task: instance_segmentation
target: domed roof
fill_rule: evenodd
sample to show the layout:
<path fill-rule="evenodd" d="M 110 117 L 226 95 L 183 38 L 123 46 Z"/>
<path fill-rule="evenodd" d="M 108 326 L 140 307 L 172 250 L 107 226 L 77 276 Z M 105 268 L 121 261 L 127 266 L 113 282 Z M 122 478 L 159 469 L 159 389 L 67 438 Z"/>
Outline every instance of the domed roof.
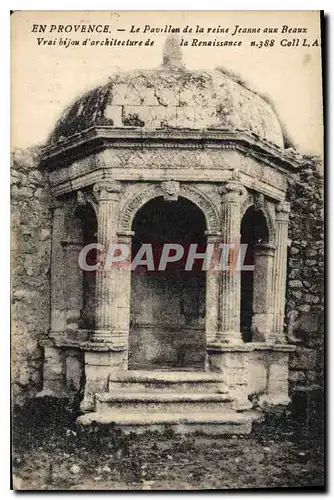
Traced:
<path fill-rule="evenodd" d="M 116 128 L 136 127 L 151 130 L 174 128 L 181 129 L 215 129 L 242 130 L 254 133 L 263 139 L 283 148 L 283 136 L 280 124 L 272 107 L 260 96 L 246 88 L 222 70 L 202 71 L 188 70 L 183 66 L 179 45 L 174 39 L 168 38 L 165 47 L 162 66 L 157 69 L 131 71 L 118 73 L 111 77 L 107 83 L 92 90 L 81 97 L 65 110 L 49 139 L 49 145 L 61 142 L 72 135 L 94 126 L 108 126 Z"/>

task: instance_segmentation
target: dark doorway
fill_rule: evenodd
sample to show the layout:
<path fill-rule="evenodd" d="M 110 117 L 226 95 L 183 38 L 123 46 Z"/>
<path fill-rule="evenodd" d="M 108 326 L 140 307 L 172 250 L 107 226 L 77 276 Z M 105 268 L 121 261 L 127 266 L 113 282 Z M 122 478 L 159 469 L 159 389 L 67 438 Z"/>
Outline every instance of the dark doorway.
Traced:
<path fill-rule="evenodd" d="M 247 252 L 244 260 L 244 264 L 249 265 L 257 265 L 254 261 L 254 248 L 258 243 L 268 243 L 268 230 L 266 220 L 262 212 L 251 206 L 245 213 L 241 222 L 241 244 L 247 244 Z M 241 298 L 240 321 L 240 326 L 242 335 L 244 342 L 252 342 L 252 330 L 251 332 L 253 309 L 254 271 L 250 271 L 241 271 Z"/>
<path fill-rule="evenodd" d="M 206 227 L 204 216 L 201 210 L 191 202 L 183 198 L 172 202 L 165 201 L 161 196 L 149 202 L 136 213 L 132 228 L 134 232 L 132 247 L 132 260 L 143 243 L 151 244 L 154 258 L 154 271 L 149 271 L 145 265 L 132 271 L 131 290 L 131 313 L 129 351 L 129 369 L 203 369 L 205 356 L 205 272 L 201 270 L 202 261 L 198 259 L 190 272 L 184 270 L 189 244 L 198 244 L 197 251 L 204 252 L 206 245 L 205 231 Z M 168 264 L 165 271 L 157 271 L 164 243 L 180 244 L 184 249 L 184 256 L 179 262 Z"/>

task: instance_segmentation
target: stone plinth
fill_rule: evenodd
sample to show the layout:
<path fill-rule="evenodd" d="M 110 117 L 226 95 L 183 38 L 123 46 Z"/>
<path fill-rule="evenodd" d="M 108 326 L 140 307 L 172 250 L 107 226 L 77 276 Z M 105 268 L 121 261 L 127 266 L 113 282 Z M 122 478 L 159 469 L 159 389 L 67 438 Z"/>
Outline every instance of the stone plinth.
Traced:
<path fill-rule="evenodd" d="M 232 397 L 235 401 L 234 408 L 239 411 L 252 407 L 251 399 L 256 395 L 260 406 L 281 404 L 286 405 L 290 402 L 288 390 L 288 369 L 289 353 L 295 351 L 295 346 L 284 344 L 270 344 L 253 342 L 238 346 L 228 346 L 217 343 L 210 344 L 207 349 L 207 369 L 213 372 L 221 373 Z"/>

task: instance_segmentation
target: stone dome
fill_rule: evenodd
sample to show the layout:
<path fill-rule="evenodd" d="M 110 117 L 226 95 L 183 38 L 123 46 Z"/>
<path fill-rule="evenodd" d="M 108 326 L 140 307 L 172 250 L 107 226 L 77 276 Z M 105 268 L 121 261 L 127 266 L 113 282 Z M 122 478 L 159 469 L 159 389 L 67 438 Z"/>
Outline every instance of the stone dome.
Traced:
<path fill-rule="evenodd" d="M 118 73 L 109 78 L 107 83 L 92 90 L 80 97 L 64 111 L 48 141 L 49 145 L 58 143 L 77 133 L 94 126 L 106 126 L 116 128 L 141 128 L 145 130 L 172 129 L 190 129 L 194 130 L 221 129 L 232 131 L 241 130 L 256 134 L 260 138 L 284 148 L 283 134 L 279 121 L 272 107 L 261 97 L 245 87 L 223 70 L 199 71 L 186 69 L 183 64 L 179 45 L 173 40 L 167 39 L 163 56 L 163 64 L 159 69 L 139 70 Z"/>

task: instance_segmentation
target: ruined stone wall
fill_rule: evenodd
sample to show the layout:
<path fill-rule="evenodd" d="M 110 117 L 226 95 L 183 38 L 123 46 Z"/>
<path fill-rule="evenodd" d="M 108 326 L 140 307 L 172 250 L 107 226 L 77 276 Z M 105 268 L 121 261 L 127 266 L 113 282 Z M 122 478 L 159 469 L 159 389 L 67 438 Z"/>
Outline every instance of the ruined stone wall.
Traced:
<path fill-rule="evenodd" d="M 297 344 L 296 352 L 290 356 L 290 388 L 292 392 L 304 387 L 323 386 L 324 328 L 324 249 L 323 194 L 323 172 L 316 159 L 309 159 L 299 174 L 293 175 L 289 181 L 288 198 L 291 204 L 291 210 L 289 228 L 289 236 L 291 243 L 288 254 L 287 301 L 286 302 L 286 327 L 290 341 Z"/>
<path fill-rule="evenodd" d="M 41 389 L 42 359 L 42 351 L 39 347 L 38 342 L 46 333 L 49 328 L 50 308 L 50 263 L 51 241 L 51 200 L 46 181 L 43 175 L 38 169 L 38 147 L 27 150 L 15 150 L 12 156 L 11 181 L 11 203 L 12 207 L 11 218 L 11 274 L 12 278 L 11 343 L 12 387 L 13 404 L 21 405 Z"/>

